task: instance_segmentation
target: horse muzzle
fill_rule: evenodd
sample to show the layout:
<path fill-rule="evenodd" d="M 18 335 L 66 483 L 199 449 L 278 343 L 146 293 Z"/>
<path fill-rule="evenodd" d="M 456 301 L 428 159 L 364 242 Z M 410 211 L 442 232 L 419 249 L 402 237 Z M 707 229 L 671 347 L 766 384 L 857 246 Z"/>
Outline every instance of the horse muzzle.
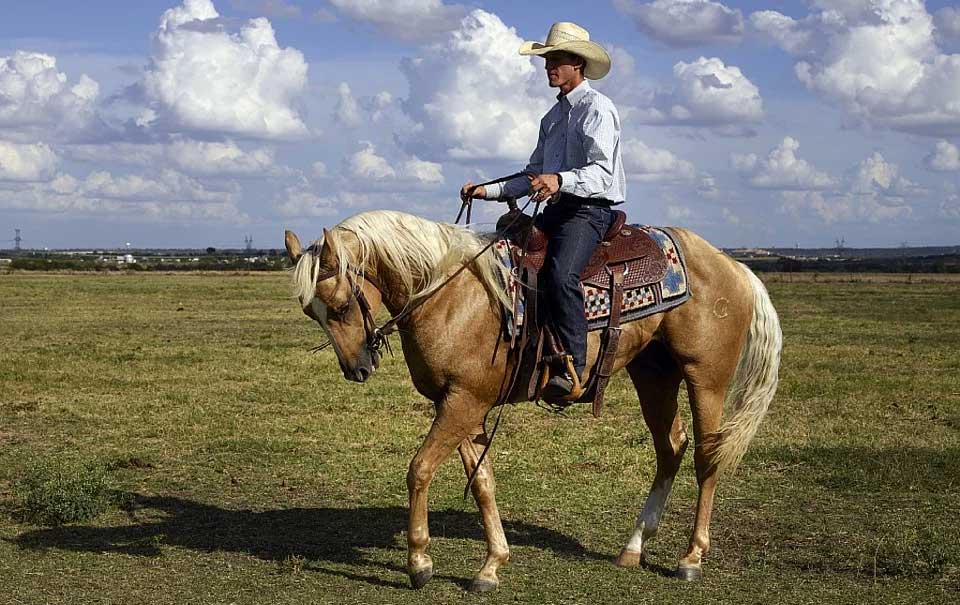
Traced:
<path fill-rule="evenodd" d="M 341 368 L 346 379 L 354 382 L 361 383 L 365 383 L 379 366 L 380 358 L 379 352 L 367 349 L 363 349 L 355 363 L 354 367 L 350 368 L 341 363 Z"/>

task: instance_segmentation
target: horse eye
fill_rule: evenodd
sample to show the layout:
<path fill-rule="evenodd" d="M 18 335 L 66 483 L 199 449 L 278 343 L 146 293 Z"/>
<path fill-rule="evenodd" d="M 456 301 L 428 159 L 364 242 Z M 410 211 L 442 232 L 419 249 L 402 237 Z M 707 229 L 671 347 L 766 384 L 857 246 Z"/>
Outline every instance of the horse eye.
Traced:
<path fill-rule="evenodd" d="M 349 301 L 334 310 L 334 313 L 339 317 L 345 317 L 349 311 L 350 305 Z"/>

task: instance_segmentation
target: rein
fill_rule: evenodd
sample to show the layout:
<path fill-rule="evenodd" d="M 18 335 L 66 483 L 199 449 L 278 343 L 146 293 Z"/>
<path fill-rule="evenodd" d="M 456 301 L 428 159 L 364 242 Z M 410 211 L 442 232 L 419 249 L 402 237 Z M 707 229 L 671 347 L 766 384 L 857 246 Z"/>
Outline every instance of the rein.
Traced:
<path fill-rule="evenodd" d="M 398 330 L 399 323 L 436 293 L 447 285 L 489 250 L 513 226 L 530 204 L 536 201 L 533 218 L 538 214 L 542 200 L 530 198 L 507 225 L 496 231 L 490 242 L 427 295 L 409 304 L 399 313 L 391 318 L 381 326 L 377 326 L 371 307 L 359 285 L 350 278 L 353 295 L 356 299 L 363 315 L 366 335 L 366 345 L 371 354 L 379 356 L 382 348 L 392 355 L 389 343 L 388 336 Z M 523 337 L 512 371 L 505 373 L 497 399 L 492 406 L 499 408 L 496 420 L 473 470 L 468 478 L 464 491 L 464 498 L 466 498 L 487 455 L 501 421 L 505 405 L 515 386 L 520 373 L 523 348 L 527 340 Z M 472 199 L 468 196 L 462 203 L 454 224 L 458 224 L 466 211 L 466 225 L 471 222 Z M 505 182 L 521 176 L 532 176 L 527 172 L 519 172 L 511 175 L 476 185 L 471 188 L 471 193 L 478 187 Z M 315 284 L 340 274 L 338 267 L 333 267 L 316 277 Z M 525 255 L 530 232 L 528 230 L 521 249 L 521 257 L 520 266 Z M 375 278 L 364 276 L 373 286 L 382 292 L 382 287 Z M 511 211 L 518 209 L 514 199 L 507 199 Z M 315 348 L 315 352 L 323 349 L 331 344 L 332 340 Z M 352 267 L 347 268 L 358 276 L 363 275 L 359 269 Z M 483 425 L 486 434 L 486 418 Z"/>
<path fill-rule="evenodd" d="M 371 307 L 360 287 L 351 279 L 352 292 L 360 307 L 363 315 L 368 349 L 372 354 L 381 355 L 381 348 L 393 355 L 387 337 L 399 330 L 398 324 L 435 294 L 463 272 L 493 246 L 500 237 L 509 230 L 533 200 L 529 200 L 509 224 L 496 232 L 489 243 L 427 295 L 416 300 L 409 304 L 399 313 L 391 318 L 381 326 L 377 326 Z M 528 172 L 518 172 L 513 174 L 473 186 L 473 188 L 505 182 L 521 176 L 530 176 Z M 467 225 L 470 221 L 472 201 L 468 198 L 463 202 L 454 224 L 458 224 L 466 209 Z M 315 284 L 339 274 L 339 269 L 335 266 L 317 276 Z M 374 278 L 363 276 L 376 288 L 382 292 L 382 287 Z M 363 275 L 357 268 L 348 267 L 354 274 Z M 326 348 L 330 342 L 315 348 L 315 352 Z"/>

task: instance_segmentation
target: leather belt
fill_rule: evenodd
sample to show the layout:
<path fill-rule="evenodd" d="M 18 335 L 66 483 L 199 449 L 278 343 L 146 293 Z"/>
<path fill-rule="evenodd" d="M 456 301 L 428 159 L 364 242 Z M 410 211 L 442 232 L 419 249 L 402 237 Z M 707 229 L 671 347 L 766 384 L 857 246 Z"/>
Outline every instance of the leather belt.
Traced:
<path fill-rule="evenodd" d="M 556 203 L 566 205 L 574 205 L 579 206 L 586 205 L 607 208 L 609 208 L 618 203 L 604 198 L 590 198 L 582 197 L 567 193 L 561 192 Z"/>

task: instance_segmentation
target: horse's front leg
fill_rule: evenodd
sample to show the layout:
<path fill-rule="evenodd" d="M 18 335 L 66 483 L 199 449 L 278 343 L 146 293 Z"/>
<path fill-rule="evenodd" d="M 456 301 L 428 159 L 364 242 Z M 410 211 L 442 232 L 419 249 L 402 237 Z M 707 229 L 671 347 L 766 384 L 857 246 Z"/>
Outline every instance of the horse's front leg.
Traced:
<path fill-rule="evenodd" d="M 434 575 L 432 562 L 426 551 L 429 545 L 428 508 L 428 487 L 437 469 L 459 443 L 469 436 L 471 430 L 481 422 L 485 409 L 471 399 L 449 395 L 438 407 L 437 415 L 426 438 L 410 464 L 407 476 L 407 484 L 409 495 L 408 554 L 407 570 L 414 588 L 420 588 Z"/>
<path fill-rule="evenodd" d="M 481 513 L 487 545 L 487 555 L 484 564 L 470 585 L 470 592 L 485 592 L 496 589 L 499 583 L 497 572 L 500 566 L 509 560 L 509 550 L 495 498 L 495 484 L 490 457 L 485 457 L 477 472 L 471 488 Z M 480 433 L 463 440 L 458 448 L 468 479 L 476 468 L 482 451 L 488 442 L 481 426 L 476 428 Z"/>

